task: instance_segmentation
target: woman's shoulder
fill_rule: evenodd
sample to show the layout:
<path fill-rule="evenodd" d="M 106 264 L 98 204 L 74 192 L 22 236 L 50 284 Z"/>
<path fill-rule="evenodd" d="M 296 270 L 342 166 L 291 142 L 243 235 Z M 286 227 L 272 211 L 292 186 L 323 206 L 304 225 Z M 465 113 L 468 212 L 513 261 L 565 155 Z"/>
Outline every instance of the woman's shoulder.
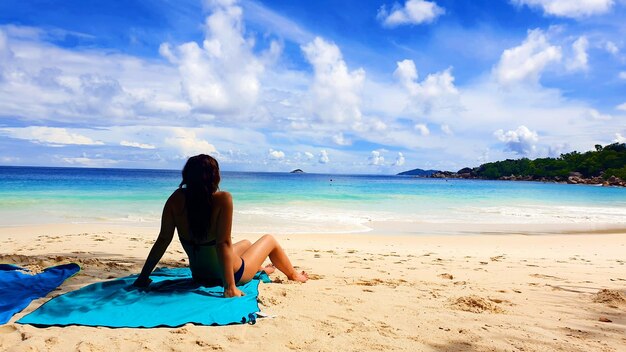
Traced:
<path fill-rule="evenodd" d="M 213 194 L 213 198 L 215 202 L 222 203 L 232 203 L 232 196 L 229 192 L 225 191 L 217 191 Z"/>
<path fill-rule="evenodd" d="M 176 189 L 176 190 L 172 192 L 166 203 L 167 205 L 172 206 L 178 208 L 185 204 L 185 197 L 184 190 L 182 189 Z"/>

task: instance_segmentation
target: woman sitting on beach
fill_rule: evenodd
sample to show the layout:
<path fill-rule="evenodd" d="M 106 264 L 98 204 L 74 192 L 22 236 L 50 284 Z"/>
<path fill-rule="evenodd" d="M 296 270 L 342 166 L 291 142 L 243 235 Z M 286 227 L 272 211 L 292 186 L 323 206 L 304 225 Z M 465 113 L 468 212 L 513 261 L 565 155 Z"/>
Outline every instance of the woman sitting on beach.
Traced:
<path fill-rule="evenodd" d="M 248 239 L 232 244 L 231 234 L 233 207 L 232 197 L 229 192 L 218 191 L 220 177 L 218 161 L 210 156 L 202 154 L 188 159 L 182 171 L 182 181 L 179 187 L 168 199 L 163 210 L 160 233 L 150 252 L 142 270 L 134 285 L 143 288 L 150 284 L 149 276 L 171 242 L 176 228 L 182 245 L 188 256 L 193 279 L 200 283 L 214 282 L 221 279 L 225 297 L 234 297 L 244 295 L 235 285 L 246 283 L 252 279 L 268 256 L 274 266 L 285 274 L 291 280 L 305 282 L 308 278 L 306 273 L 296 271 L 282 248 L 273 236 L 265 235 L 253 244 Z M 273 271 L 273 266 L 263 268 L 268 272 Z"/>

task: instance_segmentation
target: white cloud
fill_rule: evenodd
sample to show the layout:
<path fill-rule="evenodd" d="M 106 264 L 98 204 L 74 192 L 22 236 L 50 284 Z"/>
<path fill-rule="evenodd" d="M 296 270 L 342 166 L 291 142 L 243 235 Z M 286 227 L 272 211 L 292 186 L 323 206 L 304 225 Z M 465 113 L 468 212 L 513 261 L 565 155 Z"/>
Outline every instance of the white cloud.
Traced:
<path fill-rule="evenodd" d="M 416 124 L 414 127 L 415 130 L 419 132 L 420 135 L 424 136 L 428 136 L 430 133 L 430 132 L 428 128 L 425 124 Z"/>
<path fill-rule="evenodd" d="M 405 60 L 397 62 L 397 67 L 393 75 L 410 94 L 414 96 L 419 96 L 425 98 L 425 99 L 438 97 L 444 95 L 454 94 L 459 93 L 454 85 L 454 78 L 451 74 L 451 67 L 445 70 L 434 74 L 429 74 L 421 83 L 417 82 L 418 78 L 418 72 L 413 61 L 409 59 L 405 59 Z"/>
<path fill-rule="evenodd" d="M 155 146 L 151 144 L 147 144 L 143 143 L 129 141 L 123 140 L 120 143 L 120 145 L 124 146 L 137 148 L 142 149 L 153 149 L 157 148 Z"/>
<path fill-rule="evenodd" d="M 295 22 L 293 18 L 284 16 L 257 2 L 249 1 L 245 1 L 240 5 L 246 10 L 245 15 L 246 21 L 250 21 L 256 24 L 259 24 L 270 32 L 277 33 L 281 37 L 299 44 L 306 43 L 314 39 L 314 35 L 312 34 Z"/>
<path fill-rule="evenodd" d="M 352 144 L 351 140 L 345 138 L 345 136 L 340 132 L 332 137 L 334 143 L 341 146 L 347 146 Z"/>
<path fill-rule="evenodd" d="M 536 144 L 539 140 L 537 132 L 529 130 L 526 126 L 522 125 L 515 130 L 510 130 L 505 132 L 501 129 L 494 132 L 494 134 L 498 140 L 505 143 L 507 150 L 514 152 L 519 155 L 527 155 L 536 150 Z"/>
<path fill-rule="evenodd" d="M 404 153 L 398 152 L 398 155 L 394 164 L 394 166 L 400 166 L 404 165 L 405 161 L 405 158 L 403 154 Z"/>
<path fill-rule="evenodd" d="M 28 126 L 30 127 L 10 128 L 0 128 L 0 132 L 3 132 L 13 138 L 29 140 L 34 142 L 51 146 L 76 145 L 103 145 L 104 143 L 100 141 L 95 141 L 90 138 L 75 132 L 71 132 L 64 128 L 36 126 Z"/>
<path fill-rule="evenodd" d="M 3 115 L 28 120 L 36 116 L 42 122 L 50 121 L 75 124 L 79 122 L 93 126 L 104 126 L 122 122 L 126 124 L 134 120 L 150 120 L 178 118 L 189 113 L 189 108 L 182 98 L 175 69 L 168 65 L 147 61 L 134 57 L 104 50 L 76 50 L 58 47 L 34 38 L 13 37 L 9 36 L 7 40 L 0 40 L 0 53 L 11 52 L 10 56 L 0 54 L 0 76 L 0 110 Z M 45 31 L 28 27 L 14 27 L 10 33 L 20 32 Z M 4 32 L 0 37 L 7 38 Z M 36 101 L 31 98 L 37 96 Z"/>
<path fill-rule="evenodd" d="M 20 161 L 20 159 L 19 157 L 3 156 L 1 157 L 0 158 L 0 162 L 7 164 L 10 164 L 15 163 Z"/>
<path fill-rule="evenodd" d="M 626 143 L 626 137 L 623 136 L 619 133 L 615 133 L 615 137 L 614 142 L 619 143 Z"/>
<path fill-rule="evenodd" d="M 199 138 L 194 130 L 183 128 L 171 128 L 171 135 L 164 139 L 165 144 L 172 147 L 179 152 L 178 157 L 184 159 L 199 154 L 218 154 L 218 152 L 214 145 L 201 138 Z"/>
<path fill-rule="evenodd" d="M 326 150 L 321 150 L 319 154 L 319 157 L 318 162 L 321 164 L 326 164 L 330 162 L 329 156 Z"/>
<path fill-rule="evenodd" d="M 592 120 L 598 120 L 607 121 L 612 119 L 612 115 L 603 114 L 598 111 L 595 109 L 589 109 L 585 112 L 584 116 Z"/>
<path fill-rule="evenodd" d="M 568 61 L 567 65 L 567 69 L 573 71 L 581 70 L 585 71 L 588 70 L 588 56 L 587 51 L 589 43 L 586 37 L 582 36 L 572 44 L 572 48 L 574 53 L 574 57 Z"/>
<path fill-rule="evenodd" d="M 625 80 L 626 80 L 626 71 L 620 71 L 618 75 L 619 78 Z"/>
<path fill-rule="evenodd" d="M 626 111 L 626 102 L 625 102 L 621 104 L 615 107 L 617 108 L 615 109 L 619 110 Z"/>
<path fill-rule="evenodd" d="M 614 0 L 512 0 L 513 2 L 518 4 L 536 8 L 540 8 L 547 14 L 562 17 L 578 18 L 607 13 L 614 4 Z"/>
<path fill-rule="evenodd" d="M 13 57 L 13 53 L 9 47 L 8 39 L 6 33 L 5 35 L 4 31 L 0 29 L 0 63 L 5 62 L 12 58 Z M 0 66 L 0 70 L 3 69 Z M 2 72 L 1 70 L 0 75 Z"/>
<path fill-rule="evenodd" d="M 528 36 L 521 45 L 504 51 L 497 66 L 493 70 L 498 83 L 506 85 L 521 82 L 538 83 L 542 72 L 549 63 L 560 61 L 562 56 L 560 47 L 550 45 L 543 31 L 538 29 L 528 31 Z"/>
<path fill-rule="evenodd" d="M 616 44 L 611 41 L 607 41 L 605 45 L 605 50 L 611 54 L 613 55 L 617 55 L 619 53 L 619 49 Z"/>
<path fill-rule="evenodd" d="M 420 120 L 426 117 L 432 117 L 434 113 L 456 110 L 462 107 L 458 104 L 459 93 L 454 84 L 454 78 L 451 67 L 445 70 L 427 75 L 420 83 L 418 72 L 413 61 L 409 59 L 405 59 L 396 63 L 397 67 L 394 71 L 393 76 L 406 93 L 398 95 L 404 100 L 400 106 L 402 109 L 399 113 L 415 120 Z"/>
<path fill-rule="evenodd" d="M 200 47 L 196 42 L 188 42 L 173 48 L 167 43 L 162 44 L 159 51 L 164 57 L 177 66 L 180 74 L 182 93 L 196 110 L 211 114 L 240 113 L 247 111 L 256 103 L 260 90 L 260 76 L 264 70 L 264 62 L 253 53 L 253 42 L 248 40 L 244 36 L 244 27 L 242 19 L 242 8 L 234 5 L 234 1 L 214 1 L 209 3 L 209 7 L 213 13 L 205 19 L 205 38 Z M 271 45 L 270 51 L 277 50 L 277 45 Z"/>
<path fill-rule="evenodd" d="M 273 160 L 281 160 L 285 158 L 285 153 L 282 151 L 271 149 L 269 149 L 268 154 L 269 158 Z"/>
<path fill-rule="evenodd" d="M 91 158 L 83 156 L 84 157 L 66 157 L 61 159 L 68 164 L 75 165 L 79 165 L 89 167 L 106 167 L 118 164 L 118 161 L 116 160 L 101 158 Z"/>
<path fill-rule="evenodd" d="M 447 135 L 452 135 L 453 133 L 453 132 L 449 125 L 445 124 L 442 124 L 440 127 L 442 132 Z"/>
<path fill-rule="evenodd" d="M 310 160 L 314 158 L 314 154 L 309 152 L 304 152 L 305 157 L 309 160 Z"/>
<path fill-rule="evenodd" d="M 439 16 L 445 14 L 445 9 L 439 6 L 434 2 L 422 0 L 407 0 L 403 6 L 396 3 L 389 12 L 384 4 L 377 13 L 377 19 L 380 20 L 385 27 L 395 27 L 401 25 L 431 23 Z"/>
<path fill-rule="evenodd" d="M 372 165 L 378 166 L 383 165 L 385 160 L 380 151 L 374 150 L 375 151 L 371 151 L 371 153 L 368 159 L 369 164 Z"/>
<path fill-rule="evenodd" d="M 314 74 L 313 82 L 310 88 L 310 113 L 323 122 L 348 123 L 358 122 L 361 118 L 360 101 L 360 94 L 365 76 L 365 72 L 362 68 L 350 72 L 343 58 L 339 48 L 333 43 L 328 42 L 317 36 L 313 41 L 301 47 L 307 59 L 312 65 L 314 69 Z"/>

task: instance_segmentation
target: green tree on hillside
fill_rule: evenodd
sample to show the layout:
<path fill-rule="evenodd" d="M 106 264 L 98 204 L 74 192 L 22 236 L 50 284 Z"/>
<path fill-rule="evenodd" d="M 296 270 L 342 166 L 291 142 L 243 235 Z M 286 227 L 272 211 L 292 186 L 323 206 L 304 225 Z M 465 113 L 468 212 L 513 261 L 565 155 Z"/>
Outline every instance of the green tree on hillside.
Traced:
<path fill-rule="evenodd" d="M 529 176 L 536 179 L 545 178 L 566 177 L 573 172 L 579 172 L 585 177 L 594 177 L 601 176 L 605 179 L 615 176 L 626 180 L 626 143 L 614 143 L 606 146 L 596 145 L 595 150 L 582 153 L 576 151 L 562 154 L 556 158 L 540 158 L 532 160 L 525 158 L 515 160 L 509 159 L 501 161 L 482 164 L 474 170 L 476 176 L 488 179 L 497 179 L 501 177 L 513 175 L 527 177 Z"/>

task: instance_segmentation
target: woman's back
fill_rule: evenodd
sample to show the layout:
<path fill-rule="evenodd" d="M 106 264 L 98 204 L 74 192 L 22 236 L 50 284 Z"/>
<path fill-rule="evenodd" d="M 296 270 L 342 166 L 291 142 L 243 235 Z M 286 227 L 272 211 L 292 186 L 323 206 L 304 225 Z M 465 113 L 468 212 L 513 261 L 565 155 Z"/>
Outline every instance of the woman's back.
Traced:
<path fill-rule="evenodd" d="M 219 217 L 218 216 L 227 193 L 219 191 L 214 193 L 209 216 L 209 226 L 206 233 L 193 234 L 189 222 L 187 204 L 186 200 L 185 189 L 178 189 L 173 193 L 168 202 L 174 219 L 176 229 L 181 243 L 189 259 L 189 265 L 195 280 L 200 281 L 207 281 L 219 279 L 220 275 L 220 266 L 216 248 L 216 241 Z"/>

